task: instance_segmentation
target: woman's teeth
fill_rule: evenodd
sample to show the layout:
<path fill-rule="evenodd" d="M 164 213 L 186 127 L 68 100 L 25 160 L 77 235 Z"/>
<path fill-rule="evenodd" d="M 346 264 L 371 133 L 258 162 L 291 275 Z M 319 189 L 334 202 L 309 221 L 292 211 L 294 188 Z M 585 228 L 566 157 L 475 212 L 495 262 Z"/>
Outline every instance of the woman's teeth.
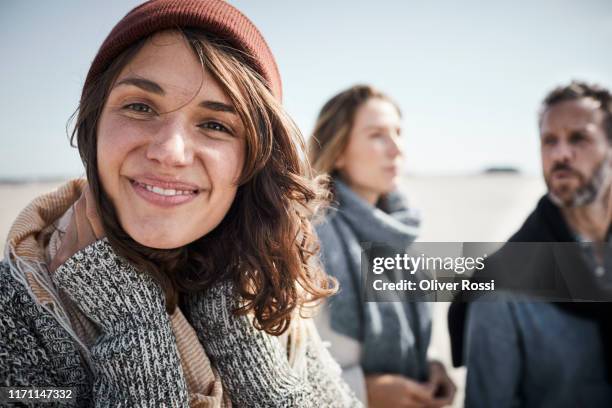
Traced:
<path fill-rule="evenodd" d="M 182 190 L 168 189 L 164 189 L 156 186 L 146 185 L 148 184 L 138 183 L 142 186 L 149 191 L 161 195 L 166 196 L 187 195 L 191 195 L 195 194 L 195 190 Z"/>

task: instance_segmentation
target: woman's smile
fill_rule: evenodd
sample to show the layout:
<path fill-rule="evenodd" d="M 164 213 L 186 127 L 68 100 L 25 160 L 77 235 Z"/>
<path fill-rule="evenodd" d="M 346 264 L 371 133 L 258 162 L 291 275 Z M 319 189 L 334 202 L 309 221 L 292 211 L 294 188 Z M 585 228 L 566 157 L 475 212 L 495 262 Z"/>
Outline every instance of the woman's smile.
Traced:
<path fill-rule="evenodd" d="M 164 208 L 173 208 L 177 206 L 191 202 L 201 195 L 204 191 L 196 186 L 181 182 L 177 182 L 165 181 L 161 179 L 157 179 L 150 177 L 140 178 L 128 179 L 133 190 L 140 198 L 153 205 Z"/>

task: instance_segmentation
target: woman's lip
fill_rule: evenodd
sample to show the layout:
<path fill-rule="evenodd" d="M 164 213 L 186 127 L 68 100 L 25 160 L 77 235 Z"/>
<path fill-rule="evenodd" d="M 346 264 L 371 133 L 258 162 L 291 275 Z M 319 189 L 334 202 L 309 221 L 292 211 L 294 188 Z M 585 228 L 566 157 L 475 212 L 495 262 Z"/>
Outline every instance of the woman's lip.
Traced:
<path fill-rule="evenodd" d="M 397 174 L 398 172 L 398 168 L 396 167 L 388 167 L 384 169 L 385 171 L 393 174 Z"/>
<path fill-rule="evenodd" d="M 142 175 L 144 176 L 129 177 L 130 181 L 134 181 L 141 184 L 145 184 L 166 189 L 170 189 L 186 191 L 198 191 L 202 189 L 198 185 L 191 183 L 168 178 L 161 178 L 148 175 Z"/>
<path fill-rule="evenodd" d="M 141 183 L 133 180 L 128 180 L 131 187 L 138 196 L 153 205 L 164 208 L 172 208 L 192 201 L 202 193 L 198 190 L 186 195 L 185 194 L 166 196 L 150 191 Z"/>

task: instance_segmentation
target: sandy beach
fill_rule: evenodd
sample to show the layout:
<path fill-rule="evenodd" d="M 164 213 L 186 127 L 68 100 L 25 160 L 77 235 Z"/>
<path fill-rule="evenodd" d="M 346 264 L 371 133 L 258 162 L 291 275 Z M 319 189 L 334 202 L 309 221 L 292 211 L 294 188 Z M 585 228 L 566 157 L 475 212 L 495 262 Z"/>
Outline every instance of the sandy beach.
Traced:
<path fill-rule="evenodd" d="M 422 218 L 422 230 L 419 241 L 428 242 L 434 241 L 447 242 L 479 241 L 496 242 L 505 241 L 521 224 L 546 189 L 541 177 L 505 174 L 462 176 L 413 176 L 404 178 L 401 188 L 407 194 L 412 205 L 420 210 Z M 6 236 L 13 221 L 20 211 L 34 198 L 59 186 L 60 182 L 51 183 L 34 183 L 18 185 L 0 185 L 0 194 L 3 204 L 0 214 L 0 243 L 4 249 Z M 434 307 L 434 329 L 431 350 L 450 367 L 450 350 L 446 322 L 447 303 L 437 303 Z M 452 369 L 451 374 L 459 386 L 459 390 L 454 407 L 461 407 L 463 399 L 463 386 L 465 373 L 463 369 Z"/>
<path fill-rule="evenodd" d="M 416 177 L 406 178 L 402 187 L 415 207 L 420 209 L 422 217 L 422 232 L 418 241 L 429 242 L 435 241 L 452 242 L 503 242 L 517 230 L 530 212 L 534 209 L 538 199 L 545 191 L 545 186 L 541 177 L 497 174 L 459 177 Z M 447 326 L 447 311 L 449 304 L 440 302 L 434 305 L 433 329 L 430 354 L 441 359 L 447 367 L 451 367 L 450 345 Z M 458 386 L 458 392 L 453 407 L 462 407 L 464 396 L 465 368 L 453 369 L 449 372 Z"/>

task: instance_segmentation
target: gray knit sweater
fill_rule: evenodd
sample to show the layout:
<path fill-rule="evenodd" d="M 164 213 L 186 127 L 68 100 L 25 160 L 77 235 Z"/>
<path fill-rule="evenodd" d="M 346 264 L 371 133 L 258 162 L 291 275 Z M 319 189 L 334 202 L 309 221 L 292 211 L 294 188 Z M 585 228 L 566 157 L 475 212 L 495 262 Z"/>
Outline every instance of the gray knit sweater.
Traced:
<path fill-rule="evenodd" d="M 91 348 L 91 372 L 75 342 L 49 313 L 34 301 L 26 289 L 13 278 L 6 263 L 0 263 L 0 384 L 4 386 L 76 387 L 77 406 L 115 407 L 122 406 L 188 406 L 187 388 L 179 359 L 175 340 L 166 311 L 163 293 L 148 275 L 139 273 L 134 267 L 115 254 L 107 240 L 100 240 L 73 255 L 54 272 L 53 279 L 57 288 L 65 292 L 79 309 L 97 325 L 102 333 Z"/>
<path fill-rule="evenodd" d="M 73 339 L 47 311 L 35 302 L 24 286 L 14 279 L 7 264 L 0 262 L 0 386 L 39 386 L 76 387 L 77 405 L 107 407 L 130 406 L 148 407 L 169 406 L 175 407 L 188 406 L 188 393 L 173 333 L 165 308 L 163 292 L 148 275 L 140 273 L 130 264 L 116 255 L 106 240 L 100 240 L 74 255 L 53 274 L 55 286 L 65 292 L 79 309 L 97 325 L 102 333 L 91 348 L 91 371 Z M 231 312 L 237 303 L 230 284 L 221 284 L 203 294 L 193 295 L 186 298 L 187 315 L 211 360 L 216 366 L 235 406 L 264 407 L 343 407 L 360 405 L 340 378 L 336 365 L 315 335 L 307 339 L 304 370 L 297 372 L 287 363 L 287 357 L 276 338 L 254 329 L 248 317 L 234 317 Z"/>
<path fill-rule="evenodd" d="M 287 353 L 280 345 L 279 339 L 253 327 L 250 315 L 236 316 L 231 312 L 238 306 L 238 299 L 230 283 L 224 281 L 205 292 L 187 297 L 185 304 L 186 316 L 191 322 L 212 363 L 218 368 L 224 386 L 228 392 L 234 406 L 283 407 L 317 408 L 324 407 L 358 407 L 362 406 L 348 386 L 341 378 L 341 369 L 331 356 L 314 328 L 305 339 L 303 370 L 297 370 L 290 366 L 287 357 Z"/>

